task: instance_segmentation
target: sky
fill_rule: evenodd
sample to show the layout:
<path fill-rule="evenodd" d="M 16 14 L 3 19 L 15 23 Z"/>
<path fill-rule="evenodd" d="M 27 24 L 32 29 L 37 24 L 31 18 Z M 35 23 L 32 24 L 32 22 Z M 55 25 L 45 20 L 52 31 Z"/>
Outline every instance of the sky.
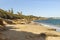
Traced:
<path fill-rule="evenodd" d="M 5 10 L 9 10 L 9 9 L 13 8 L 14 12 L 17 13 L 15 12 L 20 11 L 21 13 L 21 10 L 23 14 L 26 15 L 32 15 L 36 16 L 49 17 L 60 17 L 60 0 L 0 0 L 0 8 Z"/>

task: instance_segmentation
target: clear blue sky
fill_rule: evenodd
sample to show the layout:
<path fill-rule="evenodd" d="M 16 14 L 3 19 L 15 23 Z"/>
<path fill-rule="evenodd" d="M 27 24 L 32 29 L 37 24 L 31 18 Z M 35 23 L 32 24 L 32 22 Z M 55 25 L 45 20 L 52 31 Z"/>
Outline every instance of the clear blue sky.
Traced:
<path fill-rule="evenodd" d="M 22 11 L 24 15 L 33 15 L 38 16 L 51 17 L 51 16 L 54 17 L 60 17 L 60 0 L 0 0 L 0 8 L 7 10 L 11 8 L 15 9 L 14 10 L 14 12 L 21 11 Z"/>

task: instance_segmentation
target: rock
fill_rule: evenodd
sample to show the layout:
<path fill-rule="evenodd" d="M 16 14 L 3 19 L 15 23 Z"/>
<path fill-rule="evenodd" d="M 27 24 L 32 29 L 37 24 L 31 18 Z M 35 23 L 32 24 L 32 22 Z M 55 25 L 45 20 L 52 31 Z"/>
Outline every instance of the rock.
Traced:
<path fill-rule="evenodd" d="M 4 20 L 0 18 L 0 25 L 4 25 L 3 21 Z"/>

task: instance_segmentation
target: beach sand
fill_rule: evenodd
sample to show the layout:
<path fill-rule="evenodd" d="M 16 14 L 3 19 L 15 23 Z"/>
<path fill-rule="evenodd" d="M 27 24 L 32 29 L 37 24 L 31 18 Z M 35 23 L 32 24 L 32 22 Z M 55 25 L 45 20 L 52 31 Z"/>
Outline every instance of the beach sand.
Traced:
<path fill-rule="evenodd" d="M 9 40 L 60 40 L 60 32 L 58 32 L 51 30 L 47 30 L 51 28 L 45 27 L 43 25 L 31 24 L 17 24 L 15 25 L 6 25 L 7 27 L 7 31 L 2 32 L 6 35 L 7 38 L 8 36 Z M 39 33 L 45 33 L 50 36 L 46 36 L 45 38 L 41 38 L 39 35 L 41 34 Z M 59 35 L 57 36 L 52 36 L 54 35 Z"/>

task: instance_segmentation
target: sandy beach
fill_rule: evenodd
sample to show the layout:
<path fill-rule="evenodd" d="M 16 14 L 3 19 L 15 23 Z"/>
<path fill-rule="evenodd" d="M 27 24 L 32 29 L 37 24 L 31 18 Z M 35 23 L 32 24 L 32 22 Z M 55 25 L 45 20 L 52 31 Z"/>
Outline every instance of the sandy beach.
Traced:
<path fill-rule="evenodd" d="M 0 40 L 60 40 L 60 0 L 0 0 Z"/>
<path fill-rule="evenodd" d="M 60 33 L 52 30 L 47 30 L 52 28 L 45 27 L 41 25 L 33 24 L 18 24 L 14 25 L 6 25 L 7 27 L 7 31 L 2 32 L 4 33 L 6 37 L 8 37 L 9 40 L 60 40 Z M 39 36 L 41 33 L 44 33 L 48 36 L 44 38 Z M 56 35 L 58 36 L 53 36 Z"/>

